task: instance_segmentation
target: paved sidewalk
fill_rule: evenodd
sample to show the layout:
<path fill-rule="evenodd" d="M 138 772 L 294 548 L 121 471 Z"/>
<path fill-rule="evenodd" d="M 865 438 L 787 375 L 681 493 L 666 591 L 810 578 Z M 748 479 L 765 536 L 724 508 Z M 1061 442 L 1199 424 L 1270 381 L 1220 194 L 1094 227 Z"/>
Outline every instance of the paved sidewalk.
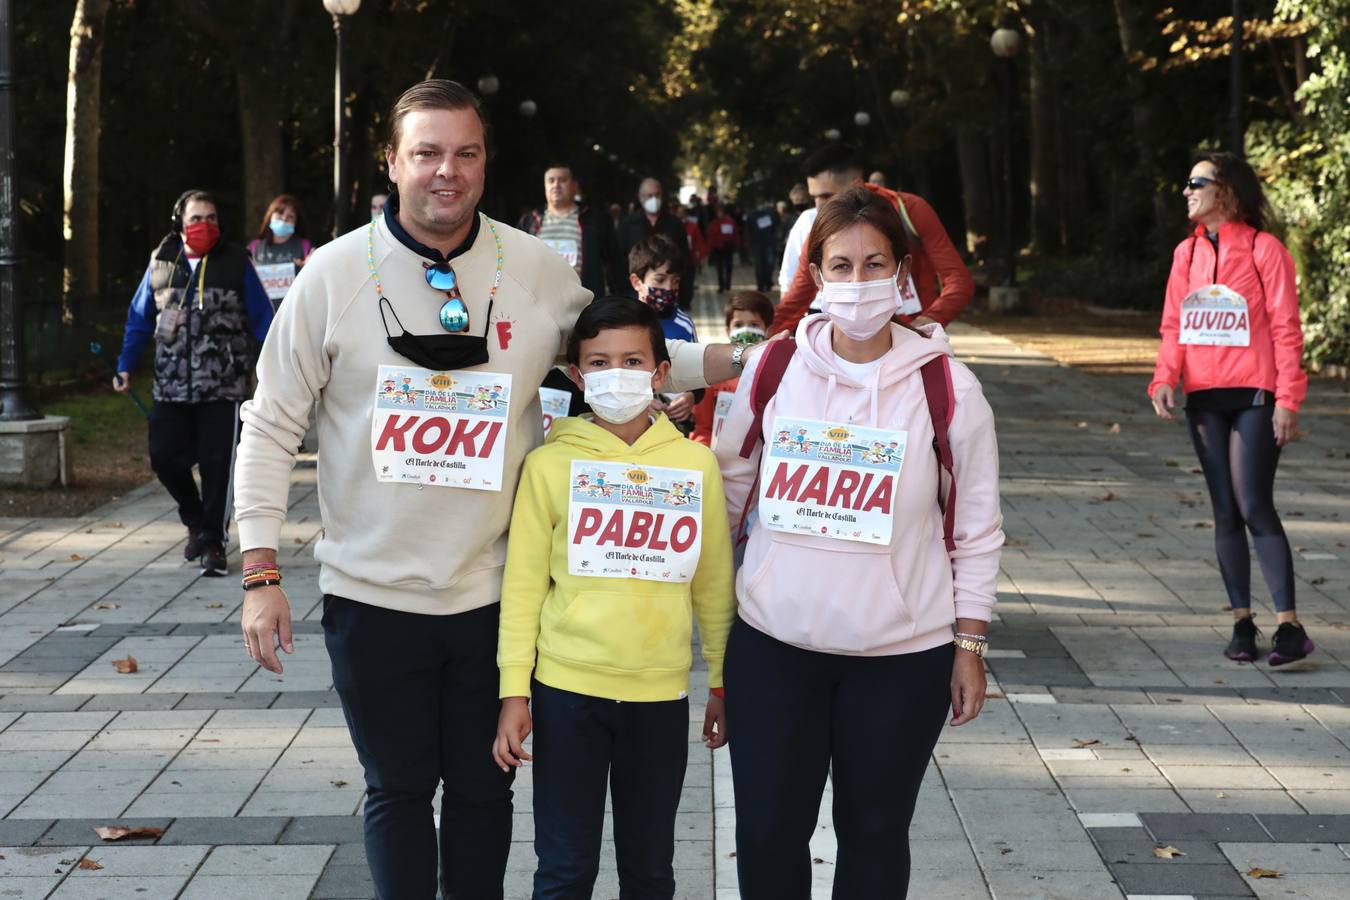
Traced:
<path fill-rule="evenodd" d="M 989 666 L 995 692 L 979 721 L 943 734 L 912 828 L 914 898 L 1350 897 L 1350 618 L 1350 395 L 1338 384 L 1316 383 L 1302 418 L 1308 437 L 1285 453 L 1276 497 L 1296 552 L 1299 608 L 1319 651 L 1307 662 L 1279 670 L 1225 661 L 1226 602 L 1213 561 L 1208 507 L 1183 427 L 1153 420 L 1139 378 L 1084 375 L 974 329 L 958 327 L 953 340 L 980 376 L 998 417 L 1008 536 Z M 320 528 L 312 460 L 296 468 L 281 555 L 297 617 L 297 650 L 281 678 L 256 668 L 241 651 L 236 579 L 203 579 L 179 558 L 182 533 L 165 494 L 152 484 L 79 520 L 0 520 L 0 896 L 22 898 L 351 898 L 372 896 L 360 840 L 361 776 L 331 686 L 318 621 L 317 571 L 310 548 Z M 728 759 L 696 743 L 703 710 L 691 709 L 691 751 L 676 852 L 680 897 L 735 899 L 734 820 Z M 529 771 L 521 776 L 507 896 L 528 897 L 532 865 Z M 827 897 L 834 856 L 827 797 L 814 849 L 819 897 Z M 92 828 L 115 824 L 164 829 L 161 836 L 103 845 Z M 708 340 L 721 335 L 720 301 L 703 292 L 701 324 Z M 618 896 L 611 844 L 607 845 L 596 897 Z M 1263 587 L 1258 587 L 1259 624 L 1270 634 L 1274 620 Z M 133 655 L 138 673 L 118 675 L 111 662 Z M 1162 845 L 1184 853 L 1165 860 L 1153 852 Z M 1280 878 L 1252 878 L 1254 867 L 1279 872 Z"/>

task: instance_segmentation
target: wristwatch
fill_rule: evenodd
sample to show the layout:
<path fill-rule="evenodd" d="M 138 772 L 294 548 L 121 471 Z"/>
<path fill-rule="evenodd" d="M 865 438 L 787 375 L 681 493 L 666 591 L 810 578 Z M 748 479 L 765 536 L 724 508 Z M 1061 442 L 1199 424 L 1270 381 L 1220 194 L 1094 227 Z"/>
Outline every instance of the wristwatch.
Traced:
<path fill-rule="evenodd" d="M 955 646 L 959 648 L 970 652 L 982 658 L 984 657 L 988 646 L 987 641 L 978 641 L 969 639 L 962 637 L 955 637 L 954 642 Z"/>
<path fill-rule="evenodd" d="M 731 366 L 738 375 L 744 372 L 744 356 L 747 349 L 750 345 L 743 343 L 738 343 L 733 349 L 730 359 Z"/>

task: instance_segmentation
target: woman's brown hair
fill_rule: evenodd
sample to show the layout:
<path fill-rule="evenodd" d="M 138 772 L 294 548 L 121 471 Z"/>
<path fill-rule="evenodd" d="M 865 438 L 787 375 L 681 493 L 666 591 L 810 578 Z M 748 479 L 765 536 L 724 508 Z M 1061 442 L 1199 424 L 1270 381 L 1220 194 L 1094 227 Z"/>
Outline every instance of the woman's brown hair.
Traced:
<path fill-rule="evenodd" d="M 908 239 L 898 211 L 890 201 L 864 187 L 856 187 L 835 195 L 819 212 L 810 232 L 806 246 L 807 259 L 818 267 L 822 265 L 824 243 L 831 237 L 857 224 L 867 224 L 881 232 L 890 243 L 894 260 L 898 264 L 909 254 Z"/>
<path fill-rule="evenodd" d="M 270 228 L 270 222 L 273 215 L 285 207 L 289 207 L 294 210 L 296 217 L 296 225 L 295 236 L 303 238 L 304 234 L 302 210 L 298 201 L 293 195 L 281 194 L 274 198 L 269 204 L 263 216 L 256 239 L 265 243 L 272 241 L 272 234 Z"/>

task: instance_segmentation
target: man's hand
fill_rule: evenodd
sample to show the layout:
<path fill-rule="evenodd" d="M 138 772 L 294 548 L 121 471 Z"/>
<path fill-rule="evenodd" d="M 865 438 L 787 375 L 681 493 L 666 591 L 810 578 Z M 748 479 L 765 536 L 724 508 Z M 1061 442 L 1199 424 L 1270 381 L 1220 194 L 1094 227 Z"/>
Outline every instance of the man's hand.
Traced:
<path fill-rule="evenodd" d="M 249 657 L 271 672 L 281 674 L 284 670 L 275 652 L 278 644 L 288 654 L 294 654 L 291 611 L 286 595 L 279 586 L 268 586 L 245 592 L 241 620 L 244 639 Z M 244 551 L 243 560 L 245 566 L 262 563 L 276 565 L 276 551 L 269 549 L 249 549 Z"/>
<path fill-rule="evenodd" d="M 707 701 L 702 737 L 706 748 L 712 750 L 718 749 L 727 743 L 727 718 L 724 698 L 710 694 Z"/>
<path fill-rule="evenodd" d="M 980 712 L 984 704 L 987 684 L 983 661 L 978 655 L 962 649 L 956 648 L 951 683 L 951 693 L 953 717 L 950 724 L 954 726 L 960 726 L 974 719 Z"/>
<path fill-rule="evenodd" d="M 120 393 L 126 393 L 129 389 L 129 372 L 118 372 L 112 381 L 112 386 L 114 390 Z"/>
<path fill-rule="evenodd" d="M 1281 447 L 1298 438 L 1298 412 L 1276 405 L 1273 415 L 1273 425 L 1275 438 L 1277 446 Z"/>
<path fill-rule="evenodd" d="M 508 697 L 502 699 L 497 734 L 492 747 L 493 759 L 503 772 L 508 772 L 511 767 L 521 767 L 524 761 L 533 761 L 533 757 L 523 749 L 524 741 L 532 731 L 532 720 L 528 704 L 528 697 Z"/>
<path fill-rule="evenodd" d="M 1173 388 L 1169 385 L 1159 385 L 1154 392 L 1151 399 L 1155 412 L 1160 418 L 1170 421 L 1176 418 L 1171 411 L 1175 406 L 1175 398 Z"/>

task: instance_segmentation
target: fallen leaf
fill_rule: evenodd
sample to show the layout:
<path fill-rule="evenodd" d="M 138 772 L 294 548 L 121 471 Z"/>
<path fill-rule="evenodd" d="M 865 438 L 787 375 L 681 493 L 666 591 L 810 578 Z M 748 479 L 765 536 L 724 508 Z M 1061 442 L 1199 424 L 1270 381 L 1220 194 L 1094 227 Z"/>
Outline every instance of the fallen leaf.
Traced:
<path fill-rule="evenodd" d="M 72 561 L 80 561 L 84 559 L 82 555 L 72 553 L 68 558 Z"/>
<path fill-rule="evenodd" d="M 1113 434 L 1121 434 L 1121 427 L 1119 423 L 1113 423 L 1108 430 L 1108 433 Z"/>
<path fill-rule="evenodd" d="M 110 523 L 108 527 L 120 529 L 124 527 L 122 522 L 121 521 Z"/>
<path fill-rule="evenodd" d="M 1074 739 L 1075 748 L 1081 749 L 1096 745 L 1100 743 L 1099 739 Z"/>
<path fill-rule="evenodd" d="M 1185 856 L 1186 854 L 1172 845 L 1154 847 L 1152 851 L 1156 857 L 1166 859 L 1171 859 L 1178 856 Z"/>
<path fill-rule="evenodd" d="M 117 841 L 129 838 L 146 837 L 157 837 L 163 834 L 163 828 L 153 827 L 130 828 L 123 826 L 98 826 L 93 829 L 103 841 Z"/>
<path fill-rule="evenodd" d="M 1084 421 L 1079 421 L 1075 427 L 1081 429 L 1088 427 L 1088 423 Z"/>
<path fill-rule="evenodd" d="M 1009 854 L 1013 852 L 1013 848 L 1009 847 L 1000 847 L 999 851 L 1001 855 L 1005 855 Z"/>
<path fill-rule="evenodd" d="M 1253 867 L 1245 873 L 1251 877 L 1256 879 L 1267 878 L 1281 878 L 1283 873 L 1277 870 L 1267 869 L 1260 867 Z"/>
<path fill-rule="evenodd" d="M 1123 772 L 1128 773 L 1132 771 L 1132 769 L 1128 767 L 1122 767 L 1120 771 Z"/>
<path fill-rule="evenodd" d="M 95 609 L 116 609 L 120 608 L 120 604 L 114 603 L 99 603 L 94 606 Z"/>
<path fill-rule="evenodd" d="M 1325 583 L 1327 579 L 1321 575 L 1310 580 L 1310 585 L 1317 586 Z"/>
<path fill-rule="evenodd" d="M 1109 491 L 1095 498 L 1099 501 L 1106 502 L 1115 500 L 1116 496 L 1113 492 Z"/>
<path fill-rule="evenodd" d="M 299 545 L 303 545 L 305 541 L 301 538 L 298 537 L 293 539 L 295 544 Z"/>
<path fill-rule="evenodd" d="M 135 657 L 129 654 L 125 659 L 116 659 L 111 662 L 118 674 L 133 674 L 138 672 L 138 666 Z"/>
<path fill-rule="evenodd" d="M 337 788 L 341 788 L 347 786 L 348 782 L 344 780 L 332 780 L 332 785 Z"/>
<path fill-rule="evenodd" d="M 95 860 L 86 857 L 79 860 L 78 868 L 85 870 L 100 870 L 104 868 L 100 863 Z"/>
<path fill-rule="evenodd" d="M 206 608 L 211 609 L 216 609 L 223 608 L 224 604 L 220 602 L 214 602 L 206 605 Z"/>
<path fill-rule="evenodd" d="M 195 741 L 197 743 L 221 743 L 221 739 L 200 739 L 200 738 Z"/>
<path fill-rule="evenodd" d="M 1216 799 L 1226 799 L 1227 797 L 1226 792 L 1220 791 L 1216 793 Z"/>
<path fill-rule="evenodd" d="M 823 864 L 824 862 L 823 858 L 817 857 L 813 857 L 812 861 L 814 865 L 815 864 Z"/>
<path fill-rule="evenodd" d="M 1136 534 L 1136 537 L 1141 538 L 1152 538 L 1156 536 L 1152 533 L 1140 532 Z"/>

